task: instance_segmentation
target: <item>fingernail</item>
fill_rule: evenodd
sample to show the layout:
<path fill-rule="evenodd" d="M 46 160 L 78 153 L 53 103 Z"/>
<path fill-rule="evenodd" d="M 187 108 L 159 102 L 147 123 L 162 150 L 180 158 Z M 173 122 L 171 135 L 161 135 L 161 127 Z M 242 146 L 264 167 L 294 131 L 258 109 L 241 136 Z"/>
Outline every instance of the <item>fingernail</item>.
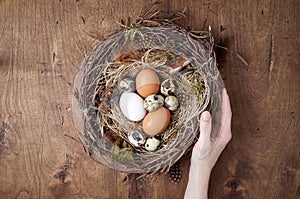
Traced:
<path fill-rule="evenodd" d="M 208 111 L 204 111 L 206 112 L 203 112 L 201 117 L 202 121 L 207 122 L 210 120 L 210 113 Z"/>

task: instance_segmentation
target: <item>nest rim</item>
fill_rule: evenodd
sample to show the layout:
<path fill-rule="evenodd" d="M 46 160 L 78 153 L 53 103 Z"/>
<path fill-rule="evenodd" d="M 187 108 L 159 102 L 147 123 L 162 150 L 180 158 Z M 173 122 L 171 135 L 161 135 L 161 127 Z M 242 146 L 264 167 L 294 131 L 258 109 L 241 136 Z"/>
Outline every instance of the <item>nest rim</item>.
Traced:
<path fill-rule="evenodd" d="M 159 170 L 167 170 L 179 159 L 185 154 L 188 149 L 193 143 L 199 134 L 199 130 L 196 126 L 196 130 L 191 137 L 193 138 L 187 142 L 188 144 L 181 148 L 177 148 L 171 145 L 173 147 L 164 147 L 157 151 L 153 152 L 144 153 L 143 156 L 150 155 L 147 157 L 153 160 L 146 163 L 142 165 L 130 164 L 132 166 L 129 168 L 122 163 L 114 159 L 111 154 L 102 151 L 97 150 L 97 146 L 100 147 L 97 143 L 99 140 L 99 136 L 92 136 L 88 135 L 87 130 L 86 124 L 89 122 L 84 119 L 84 110 L 82 113 L 83 115 L 79 119 L 84 121 L 81 121 L 81 127 L 77 128 L 81 139 L 84 144 L 84 146 L 91 156 L 94 159 L 101 163 L 118 170 L 131 173 L 144 173 L 155 172 Z M 207 73 L 203 72 L 203 70 L 199 70 L 205 84 L 205 98 L 203 108 L 201 112 L 205 109 L 211 104 L 212 100 L 212 89 L 214 88 L 209 85 L 213 82 L 213 76 L 207 78 Z M 87 65 L 91 65 L 95 64 L 96 50 L 107 41 L 110 37 L 105 40 L 99 45 L 94 48 L 86 57 L 82 65 L 81 70 L 75 77 L 74 81 L 80 76 L 82 76 Z M 207 57 L 206 62 L 203 62 L 201 67 L 206 67 L 206 65 L 212 64 L 214 71 L 216 68 L 216 63 L 213 55 L 211 49 L 206 49 Z M 74 83 L 74 88 L 73 107 L 78 106 L 82 108 L 82 100 L 79 95 L 79 86 Z M 184 32 L 179 31 L 171 27 L 166 28 L 162 27 L 141 27 L 140 30 L 143 29 L 148 30 L 153 28 L 158 29 L 162 31 L 176 31 L 188 39 L 192 39 L 189 35 Z M 214 81 L 218 81 L 221 85 L 219 74 L 217 69 L 217 80 L 215 79 Z M 198 123 L 198 117 L 192 117 L 193 122 Z M 115 34 L 115 36 L 119 34 L 123 35 L 126 31 Z M 85 80 L 81 79 L 81 85 L 84 85 L 84 81 Z M 139 158 L 143 159 L 146 157 L 140 157 L 138 156 L 134 158 L 140 159 Z M 74 115 L 75 121 L 78 121 L 78 117 Z M 165 158 L 161 157 L 163 153 Z M 153 166 L 149 166 L 150 163 Z"/>

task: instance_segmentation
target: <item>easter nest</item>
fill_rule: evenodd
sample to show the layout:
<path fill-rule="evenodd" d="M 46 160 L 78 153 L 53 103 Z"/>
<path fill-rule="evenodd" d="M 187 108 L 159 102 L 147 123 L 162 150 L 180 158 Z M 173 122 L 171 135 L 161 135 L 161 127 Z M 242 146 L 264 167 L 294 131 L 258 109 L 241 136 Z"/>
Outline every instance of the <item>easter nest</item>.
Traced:
<path fill-rule="evenodd" d="M 213 116 L 220 103 L 220 92 L 223 87 L 223 81 L 217 68 L 213 48 L 213 39 L 208 30 L 202 38 L 195 37 L 177 26 L 156 26 L 152 27 L 134 26 L 115 33 L 103 41 L 87 54 L 80 70 L 75 77 L 74 86 L 73 109 L 75 124 L 85 148 L 92 158 L 103 164 L 120 171 L 131 173 L 147 173 L 161 171 L 166 171 L 177 161 L 181 158 L 192 145 L 199 135 L 199 115 L 205 110 L 210 110 Z M 127 133 L 138 130 L 146 139 L 151 137 L 143 132 L 142 121 L 132 121 L 125 117 L 120 107 L 120 96 L 125 92 L 120 88 L 120 82 L 125 78 L 135 79 L 138 73 L 144 69 L 150 69 L 156 72 L 161 82 L 168 80 L 174 81 L 175 89 L 172 93 L 178 99 L 179 105 L 175 110 L 170 111 L 170 122 L 166 129 L 159 135 L 159 145 L 156 150 L 148 151 L 144 145 L 138 146 L 131 143 Z M 157 94 L 161 94 L 159 90 Z"/>

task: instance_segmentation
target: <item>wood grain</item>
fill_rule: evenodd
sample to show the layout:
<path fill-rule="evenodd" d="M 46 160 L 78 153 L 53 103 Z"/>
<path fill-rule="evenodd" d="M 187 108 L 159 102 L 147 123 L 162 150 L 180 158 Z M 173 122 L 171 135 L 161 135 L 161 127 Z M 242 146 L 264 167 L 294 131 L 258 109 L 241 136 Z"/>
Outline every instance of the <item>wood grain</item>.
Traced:
<path fill-rule="evenodd" d="M 159 175 L 151 179 L 134 180 L 135 175 L 128 178 L 128 182 L 124 185 L 127 174 L 117 172 L 99 164 L 88 156 L 80 143 L 73 123 L 71 102 L 73 78 L 80 66 L 85 54 L 102 39 L 105 34 L 117 27 L 116 21 L 130 17 L 132 21 L 139 15 L 141 10 L 150 1 L 134 0 L 125 1 L 117 0 L 51 0 L 47 1 L 27 0 L 14 1 L 0 0 L 0 173 L 0 198 L 156 198 L 160 199 L 183 198 L 188 176 L 189 158 L 180 161 L 183 178 L 179 184 L 170 183 L 167 175 Z M 171 16 L 174 12 L 186 9 L 186 18 L 176 22 L 189 30 L 207 29 L 211 24 L 216 41 L 216 49 L 221 72 L 230 95 L 233 114 L 232 130 L 233 138 L 217 163 L 212 173 L 208 198 L 300 198 L 300 71 L 299 66 L 300 50 L 299 27 L 300 16 L 299 1 L 294 0 L 282 1 L 267 1 L 215 0 L 210 1 L 198 0 L 170 0 L 161 2 L 160 8 L 161 16 Z"/>

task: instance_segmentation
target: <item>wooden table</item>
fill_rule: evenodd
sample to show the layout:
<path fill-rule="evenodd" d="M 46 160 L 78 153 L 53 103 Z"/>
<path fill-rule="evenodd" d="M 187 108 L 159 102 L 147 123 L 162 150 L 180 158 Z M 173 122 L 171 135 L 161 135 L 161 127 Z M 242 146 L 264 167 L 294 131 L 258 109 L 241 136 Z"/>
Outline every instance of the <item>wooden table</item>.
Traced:
<path fill-rule="evenodd" d="M 137 176 L 131 175 L 129 181 L 124 184 L 126 174 L 115 171 L 99 164 L 86 154 L 80 142 L 73 123 L 71 102 L 73 78 L 80 66 L 86 53 L 101 40 L 101 36 L 119 26 L 116 22 L 129 17 L 134 21 L 149 1 L 144 0 L 44 0 L 0 0 L 0 183 L 0 198 L 118 198 L 183 198 L 188 176 L 189 158 L 180 161 L 183 179 L 177 184 L 171 183 L 166 175 L 158 175 L 151 179 L 132 180 Z M 186 10 L 186 18 L 176 22 L 189 30 L 207 30 L 209 24 L 216 39 L 216 50 L 221 72 L 230 96 L 233 114 L 232 131 L 234 137 L 218 161 L 211 175 L 209 198 L 236 198 L 267 199 L 300 198 L 300 72 L 299 65 L 300 51 L 299 28 L 300 16 L 299 1 L 295 0 L 285 1 L 273 0 L 255 1 L 229 0 L 214 0 L 210 1 L 198 0 L 172 0 L 160 2 L 161 16 L 171 16 L 174 12 Z"/>

